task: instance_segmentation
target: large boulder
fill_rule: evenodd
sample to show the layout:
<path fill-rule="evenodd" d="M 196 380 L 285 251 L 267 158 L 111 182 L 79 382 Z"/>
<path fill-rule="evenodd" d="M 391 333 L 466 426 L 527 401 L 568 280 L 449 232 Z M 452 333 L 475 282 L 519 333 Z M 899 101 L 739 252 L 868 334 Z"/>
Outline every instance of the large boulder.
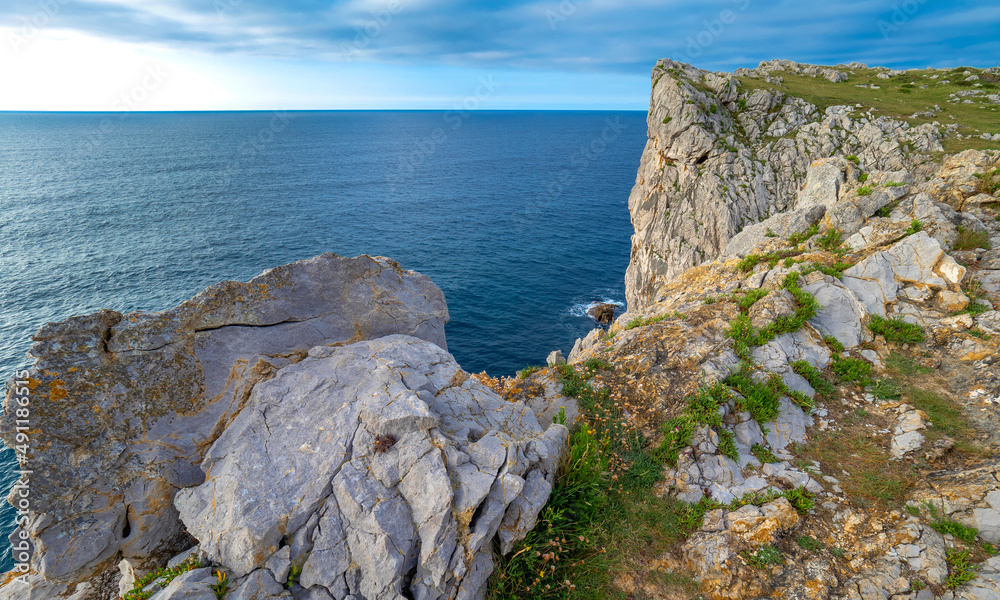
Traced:
<path fill-rule="evenodd" d="M 125 560 L 142 572 L 191 544 L 172 501 L 177 490 L 201 484 L 205 475 L 198 467 L 209 448 L 245 408 L 255 385 L 272 377 L 278 370 L 302 359 L 315 345 L 352 342 L 403 333 L 445 347 L 444 326 L 449 317 L 442 293 L 428 278 L 381 257 L 344 258 L 328 253 L 315 258 L 272 269 L 246 283 L 228 281 L 216 284 L 175 308 L 162 313 L 140 312 L 124 315 L 108 310 L 44 326 L 35 336 L 31 355 L 37 360 L 22 385 L 9 382 L 0 433 L 7 445 L 17 445 L 16 405 L 20 397 L 30 397 L 31 455 L 21 457 L 23 466 L 33 470 L 30 480 L 32 511 L 24 529 L 34 543 L 33 569 L 52 582 L 83 582 Z"/>
<path fill-rule="evenodd" d="M 406 336 L 390 336 L 345 346 L 313 348 L 306 359 L 282 369 L 272 380 L 257 385 L 244 409 L 209 450 L 201 467 L 207 477 L 203 484 L 178 492 L 175 503 L 189 532 L 200 540 L 207 557 L 241 577 L 263 568 L 281 550 L 293 549 L 286 559 L 302 567 L 301 586 L 323 590 L 336 598 L 478 598 L 485 591 L 485 580 L 492 569 L 491 542 L 497 535 L 502 553 L 527 534 L 547 501 L 568 431 L 559 424 L 543 430 L 525 404 L 508 401 L 461 370 L 449 354 L 434 344 Z M 309 542 L 295 548 L 296 538 Z"/>

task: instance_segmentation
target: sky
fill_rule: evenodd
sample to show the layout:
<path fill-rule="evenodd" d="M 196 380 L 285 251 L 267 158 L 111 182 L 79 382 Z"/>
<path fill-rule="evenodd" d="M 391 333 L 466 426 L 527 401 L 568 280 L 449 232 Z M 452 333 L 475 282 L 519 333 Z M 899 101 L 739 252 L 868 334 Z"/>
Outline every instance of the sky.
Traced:
<path fill-rule="evenodd" d="M 752 0 L 653 1 L 649 0 L 514 0 L 484 3 L 432 0 L 3 0 L 0 6 L 0 110 L 83 111 L 367 109 L 647 109 L 650 71 L 659 58 L 671 58 L 712 70 L 731 70 L 775 58 L 830 65 L 855 61 L 898 68 L 1000 65 L 1000 4 L 994 0 L 850 0 L 846 1 Z"/>

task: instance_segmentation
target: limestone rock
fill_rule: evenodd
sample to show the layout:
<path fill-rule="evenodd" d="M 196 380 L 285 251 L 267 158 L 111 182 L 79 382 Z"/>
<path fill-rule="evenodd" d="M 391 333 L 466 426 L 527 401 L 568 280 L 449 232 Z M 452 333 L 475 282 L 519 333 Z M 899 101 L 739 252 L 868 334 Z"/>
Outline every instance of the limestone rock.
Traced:
<path fill-rule="evenodd" d="M 844 273 L 843 284 L 855 293 L 870 314 L 885 316 L 885 303 L 895 303 L 900 284 L 915 283 L 937 289 L 946 289 L 949 283 L 934 271 L 944 255 L 939 243 L 925 232 L 921 231 L 898 242 L 886 250 L 874 253 L 848 269 Z"/>
<path fill-rule="evenodd" d="M 315 347 L 307 359 L 281 369 L 272 380 L 256 385 L 245 408 L 210 448 L 201 466 L 207 477 L 202 485 L 181 490 L 174 499 L 182 520 L 209 558 L 241 576 L 260 568 L 316 514 L 320 519 L 302 573 L 303 585 L 323 587 L 336 598 L 348 593 L 367 598 L 394 598 L 403 593 L 404 573 L 416 569 L 407 591 L 417 597 L 476 597 L 491 569 L 490 541 L 498 534 L 503 552 L 530 530 L 549 493 L 568 430 L 555 424 L 543 431 L 527 406 L 506 401 L 473 378 L 464 377 L 451 355 L 432 343 L 405 336 L 389 336 L 340 347 Z M 378 442 L 385 435 L 395 441 L 387 446 Z"/>
<path fill-rule="evenodd" d="M 190 545 L 172 502 L 176 489 L 200 484 L 204 477 L 198 466 L 209 446 L 244 407 L 252 388 L 282 367 L 300 359 L 313 346 L 401 333 L 420 337 L 442 346 L 448 313 L 441 291 L 426 277 L 384 258 L 323 256 L 272 269 L 246 283 L 226 282 L 214 285 L 175 308 L 161 313 L 140 312 L 125 315 L 107 310 L 46 325 L 35 336 L 31 355 L 37 360 L 29 376 L 33 425 L 39 429 L 33 440 L 33 464 L 44 465 L 31 480 L 34 507 L 44 507 L 46 514 L 33 514 L 26 527 L 36 546 L 33 567 L 49 580 L 79 583 L 127 558 L 139 568 L 158 563 Z M 0 430 L 6 443 L 15 444 L 14 386 L 10 384 Z"/>

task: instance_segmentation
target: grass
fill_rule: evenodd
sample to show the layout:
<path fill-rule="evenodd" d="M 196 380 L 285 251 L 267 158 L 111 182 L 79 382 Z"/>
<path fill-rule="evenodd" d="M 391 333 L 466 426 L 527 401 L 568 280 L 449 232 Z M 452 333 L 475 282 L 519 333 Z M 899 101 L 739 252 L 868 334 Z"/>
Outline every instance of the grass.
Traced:
<path fill-rule="evenodd" d="M 529 365 L 522 369 L 517 372 L 517 378 L 522 380 L 527 378 L 531 375 L 542 370 L 543 367 L 536 365 Z"/>
<path fill-rule="evenodd" d="M 835 229 L 830 229 L 819 238 L 818 242 L 820 247 L 828 251 L 833 251 L 840 247 L 842 243 L 841 237 L 843 232 Z"/>
<path fill-rule="evenodd" d="M 883 184 L 883 187 L 892 188 L 901 187 L 905 187 L 907 184 L 900 182 L 892 181 L 890 181 Z"/>
<path fill-rule="evenodd" d="M 887 342 L 915 344 L 923 342 L 925 338 L 924 330 L 918 325 L 907 323 L 900 317 L 895 317 L 887 319 L 878 315 L 872 315 L 868 324 L 868 328 L 875 334 L 883 336 Z"/>
<path fill-rule="evenodd" d="M 969 544 L 975 543 L 978 535 L 978 529 L 966 526 L 958 522 L 943 515 L 939 515 L 937 510 L 932 503 L 926 502 L 925 505 L 931 514 L 932 520 L 929 524 L 935 530 L 944 535 L 951 535 L 960 540 Z"/>
<path fill-rule="evenodd" d="M 930 440 L 948 436 L 955 440 L 957 448 L 964 451 L 974 453 L 979 452 L 973 443 L 978 437 L 968 418 L 964 415 L 959 405 L 943 396 L 936 391 L 918 386 L 910 386 L 905 389 L 906 396 L 910 403 L 928 415 L 931 426 L 927 431 L 927 436 Z"/>
<path fill-rule="evenodd" d="M 978 139 L 978 133 L 985 131 L 995 132 L 999 107 L 982 104 L 973 98 L 974 104 L 948 103 L 949 94 L 968 88 L 971 83 L 956 79 L 948 84 L 937 84 L 948 76 L 933 80 L 923 77 L 929 71 L 914 71 L 901 74 L 890 80 L 877 79 L 879 71 L 868 69 L 854 69 L 847 82 L 833 83 L 824 79 L 782 72 L 783 82 L 779 85 L 748 77 L 739 78 L 748 93 L 754 89 L 768 89 L 799 97 L 816 106 L 821 114 L 829 106 L 858 104 L 875 109 L 876 114 L 907 122 L 912 126 L 940 121 L 947 116 L 949 122 L 959 122 L 958 134 L 973 136 L 969 139 L 945 138 L 942 142 L 948 154 L 968 149 L 997 149 L 1000 143 Z M 945 107 L 945 112 L 936 116 L 911 116 L 935 105 Z M 860 84 L 877 84 L 881 89 L 855 87 Z M 967 69 L 981 76 L 980 69 Z M 928 85 L 925 90 L 919 86 Z"/>
<path fill-rule="evenodd" d="M 660 428 L 662 439 L 653 457 L 660 462 L 676 466 L 680 450 L 688 446 L 694 433 L 699 426 L 704 425 L 714 428 L 720 435 L 720 443 L 722 439 L 722 432 L 731 433 L 723 428 L 718 409 L 733 397 L 726 385 L 716 384 L 710 387 L 701 389 L 694 395 L 688 398 L 686 406 L 679 415 L 663 423 Z M 720 446 L 720 451 L 734 460 L 739 460 L 734 438 L 728 438 L 725 450 Z"/>
<path fill-rule="evenodd" d="M 865 185 L 860 187 L 856 190 L 856 196 L 869 196 L 873 193 L 875 188 L 869 185 Z"/>
<path fill-rule="evenodd" d="M 853 504 L 864 507 L 875 505 L 886 507 L 902 506 L 909 492 L 920 479 L 920 473 L 914 466 L 891 461 L 886 449 L 873 442 L 870 428 L 865 426 L 870 420 L 843 419 L 838 430 L 818 431 L 812 433 L 810 442 L 804 446 L 796 446 L 794 453 L 801 458 L 818 461 L 823 472 L 839 473 L 845 470 L 847 474 L 837 475 L 842 489 Z"/>
<path fill-rule="evenodd" d="M 864 388 L 870 383 L 869 376 L 872 370 L 872 365 L 862 359 L 851 357 L 843 358 L 835 356 L 831 364 L 831 370 L 838 376 L 840 383 L 856 383 Z"/>
<path fill-rule="evenodd" d="M 934 372 L 932 368 L 922 365 L 911 358 L 893 350 L 885 361 L 886 367 L 890 372 L 907 377 L 911 377 L 930 374 Z"/>
<path fill-rule="evenodd" d="M 957 226 L 958 235 L 952 246 L 952 250 L 958 251 L 965 250 L 970 250 L 978 248 L 982 248 L 988 250 L 993 249 L 987 232 L 973 231 L 961 226 Z"/>
<path fill-rule="evenodd" d="M 975 578 L 977 569 L 977 566 L 970 561 L 971 553 L 967 550 L 959 550 L 955 548 L 948 548 L 946 551 L 946 561 L 948 568 L 948 573 L 945 584 L 950 589 L 956 589 L 965 583 Z"/>
<path fill-rule="evenodd" d="M 741 294 L 734 294 L 733 297 L 737 305 L 742 313 L 747 313 L 754 304 L 765 297 L 769 294 L 769 290 L 761 288 L 747 291 Z"/>
<path fill-rule="evenodd" d="M 227 594 L 229 584 L 228 575 L 220 570 L 216 570 L 216 582 L 210 586 L 217 600 L 223 600 Z"/>
<path fill-rule="evenodd" d="M 973 175 L 978 179 L 976 189 L 976 193 L 985 194 L 996 196 L 1000 190 L 1000 168 L 996 168 L 991 171 Z"/>
<path fill-rule="evenodd" d="M 903 390 L 902 386 L 898 383 L 890 379 L 879 379 L 874 381 L 868 386 L 868 390 L 876 398 L 882 400 L 897 400 L 902 396 Z"/>
<path fill-rule="evenodd" d="M 672 120 L 672 116 L 666 116 L 662 121 L 663 124 L 667 124 L 668 123 Z"/>
<path fill-rule="evenodd" d="M 788 240 L 791 244 L 796 245 L 803 243 L 819 233 L 819 223 L 815 223 L 806 230 L 807 231 L 791 235 Z"/>
<path fill-rule="evenodd" d="M 815 367 L 805 360 L 797 360 L 789 363 L 795 373 L 806 379 L 810 385 L 821 398 L 831 398 L 836 391 L 836 387 L 825 378 L 820 370 Z"/>
<path fill-rule="evenodd" d="M 748 316 L 744 313 L 731 321 L 726 334 L 734 340 L 734 350 L 740 359 L 749 363 L 752 359 L 751 347 L 760 346 L 769 342 L 779 335 L 796 331 L 802 327 L 808 320 L 814 317 L 819 309 L 819 304 L 812 295 L 802 290 L 799 284 L 800 275 L 796 272 L 788 273 L 782 283 L 782 288 L 790 292 L 797 304 L 794 316 L 783 315 L 778 317 L 772 322 L 759 329 L 754 328 Z"/>
<path fill-rule="evenodd" d="M 550 497 L 533 530 L 506 556 L 495 555 L 496 568 L 490 578 L 487 596 L 490 600 L 588 598 L 621 598 L 614 586 L 617 573 L 628 572 L 645 577 L 656 577 L 659 584 L 687 589 L 691 582 L 663 572 L 650 572 L 648 564 L 700 528 L 705 512 L 716 505 L 709 500 L 692 505 L 670 497 L 659 499 L 651 492 L 663 469 L 644 437 L 628 420 L 611 398 L 608 390 L 596 388 L 590 381 L 598 371 L 607 371 L 611 365 L 598 361 L 579 369 L 563 364 L 556 368 L 566 394 L 577 398 L 585 423 L 571 433 L 568 449 Z M 722 387 L 708 390 L 690 403 L 693 418 L 711 420 L 712 393 L 724 394 Z"/>
<path fill-rule="evenodd" d="M 764 545 L 755 552 L 746 551 L 742 554 L 750 565 L 761 569 L 765 569 L 773 565 L 782 564 L 783 560 L 782 556 L 779 550 L 771 545 Z"/>
<path fill-rule="evenodd" d="M 756 254 L 750 254 L 737 262 L 737 269 L 744 273 L 749 273 L 753 271 L 756 266 L 762 263 L 768 263 L 770 268 L 774 268 L 781 260 L 799 255 L 801 252 L 794 250 L 789 251 L 773 252 L 762 255 Z"/>
<path fill-rule="evenodd" d="M 923 224 L 920 220 L 912 219 L 910 225 L 905 233 L 906 236 L 913 235 L 919 232 L 923 229 Z"/>
<path fill-rule="evenodd" d="M 860 164 L 860 160 L 858 156 L 854 155 L 847 155 L 846 160 L 850 161 L 858 165 Z"/>
<path fill-rule="evenodd" d="M 987 293 L 983 287 L 981 282 L 977 277 L 966 276 L 961 283 L 961 288 L 963 292 L 970 300 L 969 306 L 955 314 L 962 314 L 964 313 L 976 316 L 992 309 L 992 304 L 988 297 Z M 981 299 L 990 302 L 989 306 L 980 302 Z"/>
<path fill-rule="evenodd" d="M 808 551 L 817 551 L 825 548 L 824 544 L 816 539 L 806 535 L 798 535 L 795 541 L 799 546 Z"/>
<path fill-rule="evenodd" d="M 852 263 L 844 262 L 837 262 L 832 266 L 817 262 L 814 262 L 800 272 L 804 276 L 812 272 L 818 271 L 827 275 L 838 279 L 842 279 L 844 275 L 843 271 L 852 266 Z"/>
<path fill-rule="evenodd" d="M 754 444 L 751 448 L 751 454 L 763 464 L 774 463 L 778 463 L 782 461 L 777 458 L 771 450 L 762 444 Z"/>
<path fill-rule="evenodd" d="M 144 592 L 143 589 L 151 583 L 162 578 L 164 587 L 170 583 L 173 579 L 186 572 L 201 567 L 200 559 L 196 557 L 191 557 L 176 567 L 172 568 L 163 567 L 153 571 L 136 580 L 131 591 L 127 592 L 122 596 L 123 600 L 146 600 L 152 596 L 152 592 Z"/>
<path fill-rule="evenodd" d="M 740 393 L 742 397 L 736 397 L 736 405 L 739 410 L 750 412 L 751 416 L 759 423 L 772 422 L 779 415 L 780 401 L 785 392 L 785 385 L 778 375 L 772 374 L 761 381 L 757 381 L 749 366 L 745 365 L 740 370 L 735 372 L 723 381 Z"/>
<path fill-rule="evenodd" d="M 670 315 L 657 315 L 659 316 L 645 317 L 636 317 L 627 322 L 623 328 L 623 330 L 627 330 L 659 323 L 668 318 Z"/>

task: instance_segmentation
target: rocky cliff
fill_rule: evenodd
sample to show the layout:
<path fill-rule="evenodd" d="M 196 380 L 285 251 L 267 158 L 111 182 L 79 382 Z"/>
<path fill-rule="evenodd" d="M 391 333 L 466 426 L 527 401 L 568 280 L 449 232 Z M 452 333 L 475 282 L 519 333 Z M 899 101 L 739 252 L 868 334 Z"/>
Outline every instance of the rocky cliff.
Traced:
<path fill-rule="evenodd" d="M 955 102 L 947 111 L 966 110 L 965 101 L 993 116 L 992 128 L 1000 131 L 1000 118 L 995 115 L 1000 96 L 989 93 L 997 84 L 977 81 L 994 75 L 944 71 L 900 72 L 854 64 L 830 69 L 783 61 L 767 61 L 754 70 L 740 69 L 734 74 L 708 72 L 676 61 L 662 60 L 653 68 L 647 142 L 629 202 L 635 234 L 625 284 L 630 311 L 642 311 L 656 302 L 655 290 L 687 269 L 716 259 L 732 237 L 748 226 L 791 207 L 806 179 L 807 168 L 818 159 L 849 156 L 867 171 L 910 171 L 921 183 L 938 169 L 946 141 L 970 137 L 952 115 L 944 114 L 934 102 Z M 946 97 L 940 85 L 960 76 L 962 80 L 945 88 L 959 90 Z M 970 112 L 970 120 L 983 119 L 980 112 Z M 927 96 L 928 107 L 914 102 Z M 854 82 L 878 81 L 881 85 Z"/>
<path fill-rule="evenodd" d="M 615 481 L 634 477 L 642 464 L 662 465 L 662 478 L 608 492 L 622 513 L 659 516 L 645 522 L 644 539 L 672 539 L 654 551 L 626 551 L 603 586 L 639 597 L 912 599 L 1000 598 L 1000 478 L 997 402 L 1000 394 L 1000 260 L 1000 151 L 969 149 L 949 155 L 944 147 L 959 142 L 976 147 L 993 137 L 935 123 L 915 125 L 854 104 L 818 108 L 781 84 L 815 78 L 827 86 L 846 86 L 862 70 L 879 82 L 903 75 L 856 65 L 828 68 L 773 61 L 735 75 L 706 72 L 665 59 L 654 69 L 648 140 L 630 202 L 635 234 L 627 279 L 629 310 L 610 327 L 578 341 L 561 376 L 566 382 L 587 373 L 590 389 L 565 388 L 590 402 L 598 392 L 610 404 L 582 411 L 589 424 L 611 419 L 637 432 L 647 444 L 608 472 Z M 933 80 L 959 75 L 973 92 L 983 75 L 958 69 L 905 75 Z M 621 496 L 621 490 L 660 498 L 659 509 Z M 993 85 L 974 109 L 993 112 L 987 94 Z M 951 93 L 955 105 L 972 96 Z M 1000 129 L 995 115 L 986 125 Z"/>
<path fill-rule="evenodd" d="M 507 548 L 527 533 L 548 496 L 567 432 L 560 424 L 543 429 L 525 404 L 508 402 L 461 370 L 446 350 L 444 327 L 449 315 L 441 291 L 428 279 L 385 258 L 322 256 L 266 271 L 247 283 L 222 282 L 166 313 L 97 313 L 47 325 L 34 336 L 34 366 L 21 383 L 10 382 L 0 432 L 9 446 L 28 446 L 21 465 L 30 471 L 31 512 L 12 540 L 31 539 L 31 572 L 2 587 L 6 599 L 67 598 L 90 600 L 117 598 L 216 598 L 212 585 L 233 591 L 232 598 L 472 598 L 482 595 L 492 565 L 491 543 Z M 18 439 L 18 405 L 27 397 L 28 440 Z"/>

